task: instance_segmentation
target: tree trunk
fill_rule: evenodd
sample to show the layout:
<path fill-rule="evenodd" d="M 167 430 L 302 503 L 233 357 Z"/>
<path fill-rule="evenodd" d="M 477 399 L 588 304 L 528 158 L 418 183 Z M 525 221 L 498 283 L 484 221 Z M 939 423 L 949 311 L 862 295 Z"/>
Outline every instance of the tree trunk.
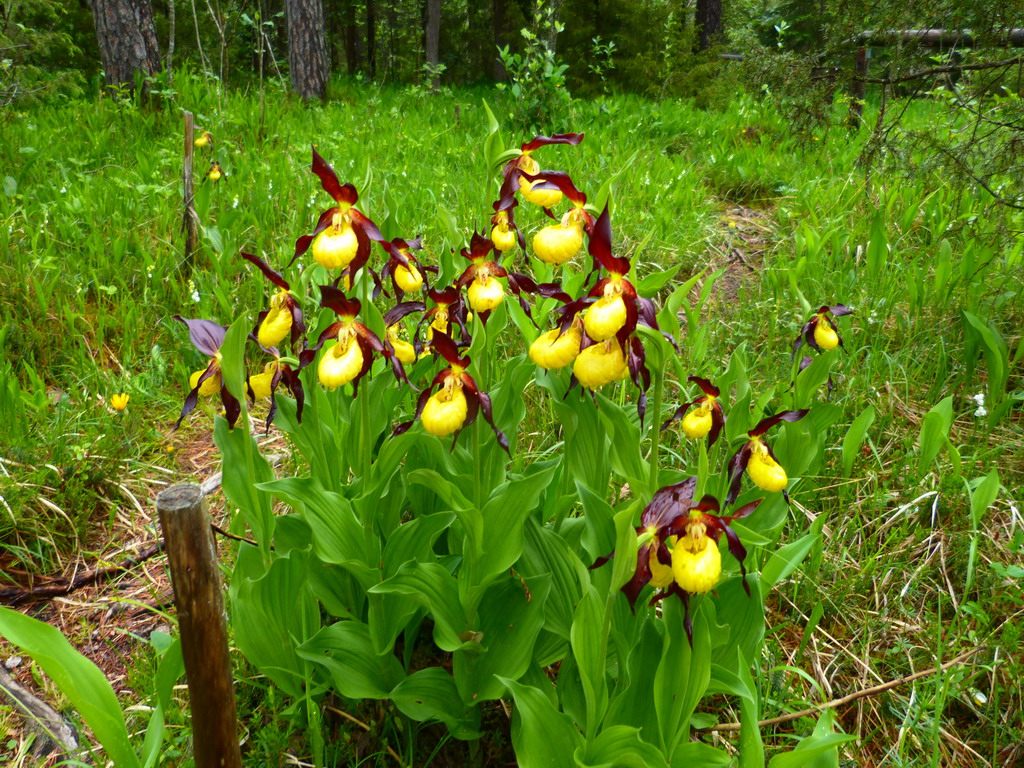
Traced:
<path fill-rule="evenodd" d="M 708 49 L 723 33 L 723 25 L 722 4 L 721 0 L 697 0 L 695 18 L 695 23 L 697 34 L 697 49 L 701 51 Z"/>
<path fill-rule="evenodd" d="M 366 34 L 366 49 L 368 72 L 370 78 L 374 79 L 376 75 L 376 10 L 374 0 L 366 0 L 365 30 Z"/>
<path fill-rule="evenodd" d="M 436 91 L 440 89 L 440 79 L 438 70 L 439 60 L 439 47 L 441 12 L 441 0 L 427 0 L 427 8 L 425 30 L 425 49 L 426 63 L 431 75 L 431 90 Z"/>
<path fill-rule="evenodd" d="M 287 0 L 286 4 L 289 50 L 289 67 L 293 90 L 305 100 L 325 98 L 330 69 L 325 38 L 325 22 L 321 0 Z"/>
<path fill-rule="evenodd" d="M 98 43 L 107 86 L 134 89 L 136 71 L 150 77 L 159 72 L 161 67 L 159 49 L 150 0 L 89 0 L 93 13 Z"/>
<path fill-rule="evenodd" d="M 491 20 L 493 45 L 495 49 L 503 46 L 506 42 L 505 17 L 505 0 L 492 0 L 491 9 Z M 503 82 L 507 80 L 507 74 L 501 60 L 493 48 L 491 52 L 492 72 L 493 79 L 497 82 Z"/>

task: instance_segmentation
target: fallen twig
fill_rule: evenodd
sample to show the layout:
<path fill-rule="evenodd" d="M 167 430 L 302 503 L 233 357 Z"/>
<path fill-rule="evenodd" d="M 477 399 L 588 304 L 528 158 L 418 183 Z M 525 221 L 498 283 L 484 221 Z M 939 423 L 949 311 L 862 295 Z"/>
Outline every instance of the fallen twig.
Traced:
<path fill-rule="evenodd" d="M 758 727 L 773 726 L 816 714 L 827 709 L 833 709 L 863 698 L 879 694 L 899 686 L 946 670 L 961 663 L 980 649 L 972 648 L 936 667 L 914 673 L 897 679 L 859 690 L 845 696 L 796 712 L 759 721 Z M 738 731 L 742 728 L 740 722 L 730 722 L 699 728 L 695 730 L 723 732 Z"/>

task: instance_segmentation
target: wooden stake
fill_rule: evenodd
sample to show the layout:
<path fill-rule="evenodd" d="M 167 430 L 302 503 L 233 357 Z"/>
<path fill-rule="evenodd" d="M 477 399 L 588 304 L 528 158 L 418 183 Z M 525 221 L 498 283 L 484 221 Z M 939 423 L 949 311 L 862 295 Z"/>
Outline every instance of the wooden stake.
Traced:
<path fill-rule="evenodd" d="M 184 264 L 187 273 L 191 272 L 196 251 L 198 247 L 198 217 L 194 205 L 193 180 L 194 130 L 194 115 L 187 110 L 184 114 L 183 182 L 183 212 L 182 229 L 185 234 Z"/>
<path fill-rule="evenodd" d="M 179 484 L 160 493 L 157 498 L 157 508 L 166 546 L 174 591 L 185 670 L 188 683 L 193 734 L 193 749 L 196 768 L 241 768 L 236 709 L 228 649 L 223 600 L 211 525 L 201 489 L 195 484 Z"/>

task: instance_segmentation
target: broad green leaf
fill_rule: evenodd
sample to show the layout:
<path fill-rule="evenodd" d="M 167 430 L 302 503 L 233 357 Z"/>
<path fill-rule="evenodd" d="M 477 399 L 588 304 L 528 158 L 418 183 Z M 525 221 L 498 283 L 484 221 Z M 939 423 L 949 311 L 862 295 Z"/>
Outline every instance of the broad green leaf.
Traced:
<path fill-rule="evenodd" d="M 475 587 L 483 586 L 514 565 L 522 553 L 525 520 L 537 509 L 541 496 L 547 488 L 558 466 L 558 461 L 533 464 L 524 476 L 507 482 L 495 489 L 483 509 L 482 549 L 478 571 L 474 575 Z"/>
<path fill-rule="evenodd" d="M 602 394 L 598 394 L 599 416 L 605 432 L 610 438 L 610 457 L 613 470 L 623 478 L 634 488 L 642 488 L 648 477 L 648 468 L 640 453 L 640 430 L 634 415 Z"/>
<path fill-rule="evenodd" d="M 660 730 L 660 740 L 666 754 L 672 755 L 677 745 L 685 741 L 689 731 L 689 722 L 697 705 L 706 691 L 710 677 L 711 657 L 711 639 L 707 617 L 704 611 L 694 609 L 695 601 L 691 599 L 693 634 L 692 645 L 684 630 L 684 614 L 681 602 L 674 599 L 664 601 L 662 615 L 666 629 L 660 663 L 654 679 L 654 707 Z"/>
<path fill-rule="evenodd" d="M 764 607 L 760 580 L 757 574 L 748 574 L 747 581 L 751 594 L 747 594 L 743 588 L 741 579 L 737 577 L 721 583 L 717 589 L 716 615 L 719 622 L 728 626 L 728 641 L 720 648 L 716 648 L 715 661 L 721 661 L 724 653 L 727 662 L 737 648 L 747 657 L 752 658 L 761 646 L 764 635 Z"/>
<path fill-rule="evenodd" d="M 759 725 L 760 707 L 758 694 L 750 669 L 742 650 L 737 649 L 726 661 L 728 666 L 712 664 L 709 692 L 726 693 L 739 697 L 741 726 L 740 737 L 740 768 L 764 768 L 765 762 L 764 748 L 761 738 Z"/>
<path fill-rule="evenodd" d="M 578 497 L 584 512 L 584 523 L 583 544 L 592 561 L 605 556 L 612 552 L 615 542 L 615 534 L 614 511 L 611 505 L 602 497 L 578 479 L 575 483 Z"/>
<path fill-rule="evenodd" d="M 799 566 L 810 551 L 817 539 L 817 535 L 810 533 L 793 542 L 786 545 L 774 552 L 762 569 L 760 577 L 763 589 L 766 591 L 787 577 Z"/>
<path fill-rule="evenodd" d="M 617 687 L 612 690 L 609 709 L 603 725 L 627 725 L 639 728 L 646 742 L 659 742 L 659 731 L 656 718 L 652 716 L 652 695 L 664 645 L 664 623 L 653 617 L 641 617 L 638 636 L 629 648 L 619 650 L 619 658 L 628 660 L 623 664 L 620 660 L 620 672 Z M 627 602 L 623 598 L 620 603 Z"/>
<path fill-rule="evenodd" d="M 979 344 L 986 363 L 988 378 L 988 394 L 989 424 L 995 424 L 1002 416 L 1009 371 L 1009 352 L 1008 345 L 992 324 L 983 320 L 964 309 L 963 315 L 968 333 L 968 339 L 972 342 L 965 351 L 968 362 L 968 376 L 973 370 L 973 359 Z"/>
<path fill-rule="evenodd" d="M 306 586 L 309 554 L 295 550 L 286 557 L 278 557 L 263 576 L 256 580 L 235 577 L 229 590 L 231 623 L 235 642 L 248 661 L 290 695 L 298 697 L 304 693 L 304 666 L 295 649 L 320 629 L 319 607 Z"/>
<path fill-rule="evenodd" d="M 838 745 L 856 740 L 856 736 L 834 732 L 835 722 L 834 711 L 830 709 L 824 711 L 818 721 L 812 735 L 802 739 L 792 751 L 776 755 L 768 762 L 768 768 L 839 768 Z"/>
<path fill-rule="evenodd" d="M 952 394 L 939 402 L 926 414 L 923 420 L 918 441 L 920 452 L 918 466 L 918 474 L 923 474 L 936 458 L 943 447 L 949 444 L 948 434 L 953 420 Z"/>
<path fill-rule="evenodd" d="M 512 577 L 492 585 L 488 590 L 478 609 L 478 619 L 471 634 L 472 642 L 468 642 L 453 654 L 453 674 L 457 688 L 466 704 L 500 698 L 504 690 L 498 678 L 517 679 L 523 675 L 533 660 L 533 648 L 544 622 L 544 607 L 551 584 L 550 576 L 540 576 L 527 581 Z"/>
<path fill-rule="evenodd" d="M 404 678 L 390 693 L 390 697 L 402 713 L 419 722 L 435 720 L 445 723 L 454 737 L 465 740 L 479 738 L 480 707 L 467 707 L 463 704 L 451 675 L 441 667 L 428 667 Z"/>
<path fill-rule="evenodd" d="M 258 484 L 258 488 L 280 498 L 293 506 L 310 527 L 313 535 L 313 551 L 324 562 L 343 566 L 368 586 L 377 580 L 377 565 L 379 558 L 377 537 L 367 538 L 348 500 L 339 494 L 324 489 L 315 477 L 291 477 Z"/>
<path fill-rule="evenodd" d="M 855 462 L 869 430 L 875 420 L 876 412 L 872 405 L 868 405 L 856 418 L 851 425 L 843 439 L 842 446 L 842 471 L 844 477 L 849 477 Z"/>
<path fill-rule="evenodd" d="M 225 386 L 232 395 L 242 403 L 246 403 L 246 387 L 245 344 L 253 325 L 252 320 L 243 315 L 231 323 L 227 330 L 220 348 L 221 361 L 220 361 L 222 380 Z"/>
<path fill-rule="evenodd" d="M 618 590 L 631 579 L 636 570 L 638 543 L 635 527 L 635 518 L 640 502 L 635 502 L 615 514 L 616 546 L 612 561 L 613 567 L 611 585 L 611 589 Z"/>
<path fill-rule="evenodd" d="M 454 576 L 439 563 L 421 563 L 413 561 L 400 568 L 394 576 L 370 588 L 370 594 L 399 594 L 414 597 L 430 614 L 434 621 L 434 640 L 442 650 L 451 652 L 463 646 L 467 639 L 468 622 L 460 600 L 458 584 Z"/>
<path fill-rule="evenodd" d="M 518 683 L 514 680 L 502 678 L 501 682 L 513 696 L 515 705 L 512 723 L 512 740 L 519 768 L 566 768 L 575 764 L 574 754 L 583 744 L 582 737 L 568 716 L 558 710 L 547 696 L 539 689 Z"/>
<path fill-rule="evenodd" d="M 326 668 L 331 675 L 336 689 L 344 696 L 354 698 L 386 699 L 405 676 L 398 659 L 391 653 L 379 654 L 374 650 L 366 624 L 355 621 L 341 621 L 322 629 L 299 648 L 298 653 L 302 658 Z"/>
<path fill-rule="evenodd" d="M 274 476 L 272 468 L 260 453 L 253 437 L 243 428 L 230 429 L 223 417 L 218 417 L 214 424 L 214 440 L 222 455 L 222 488 L 230 506 L 238 510 L 243 522 L 251 527 L 265 558 L 269 558 L 275 523 L 270 497 L 256 488 L 258 484 L 272 480 Z"/>
<path fill-rule="evenodd" d="M 663 754 L 653 745 L 643 741 L 638 729 L 626 726 L 616 725 L 602 730 L 590 743 L 576 751 L 576 765 L 580 768 L 668 768 L 668 764 Z"/>
<path fill-rule="evenodd" d="M 173 688 L 184 673 L 184 667 L 181 649 L 180 639 L 176 637 L 172 639 L 168 636 L 155 631 L 151 636 L 150 640 L 159 657 L 154 683 L 155 703 L 146 731 L 141 751 L 141 756 L 144 768 L 152 768 L 156 763 L 162 751 L 165 728 L 165 714 L 170 707 Z"/>
<path fill-rule="evenodd" d="M 681 268 L 681 265 L 677 265 L 668 269 L 654 272 L 639 280 L 636 286 L 637 291 L 640 295 L 649 297 L 654 295 L 672 281 Z"/>
<path fill-rule="evenodd" d="M 532 518 L 528 518 L 525 525 L 525 539 L 522 557 L 516 567 L 520 574 L 527 578 L 548 574 L 552 581 L 551 591 L 545 604 L 545 628 L 568 641 L 574 607 L 582 593 L 582 587 L 590 581 L 587 569 L 563 538 L 547 527 L 542 527 Z"/>
<path fill-rule="evenodd" d="M 724 768 L 733 765 L 733 759 L 728 753 L 703 743 L 695 742 L 680 744 L 673 755 L 671 768 Z"/>
<path fill-rule="evenodd" d="M 971 509 L 972 520 L 975 527 L 980 527 L 983 515 L 994 502 L 998 496 L 1001 485 L 1000 477 L 997 469 L 993 469 L 970 493 Z"/>
<path fill-rule="evenodd" d="M 592 586 L 584 592 L 576 608 L 570 634 L 571 645 L 581 679 L 586 702 L 585 732 L 589 735 L 595 734 L 607 708 L 608 702 L 608 693 L 605 675 L 607 640 L 603 639 L 604 607 L 596 589 Z"/>
<path fill-rule="evenodd" d="M 88 725 L 97 739 L 118 768 L 138 768 L 139 760 L 132 747 L 119 702 L 110 684 L 96 665 L 76 651 L 56 628 L 5 607 L 0 607 L 0 635 L 32 658 L 62 692 Z M 571 765 L 571 756 L 564 765 Z"/>

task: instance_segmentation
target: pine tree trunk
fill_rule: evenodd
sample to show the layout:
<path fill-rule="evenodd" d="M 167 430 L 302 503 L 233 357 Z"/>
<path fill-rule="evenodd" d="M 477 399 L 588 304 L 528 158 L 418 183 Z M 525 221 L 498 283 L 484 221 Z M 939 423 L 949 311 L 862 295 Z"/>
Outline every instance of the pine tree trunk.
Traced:
<path fill-rule="evenodd" d="M 366 0 L 365 30 L 366 34 L 366 49 L 368 72 L 370 79 L 376 78 L 376 10 L 374 0 Z"/>
<path fill-rule="evenodd" d="M 289 48 L 289 66 L 293 90 L 305 100 L 325 98 L 330 70 L 325 37 L 325 22 L 321 0 L 286 0 L 286 8 Z"/>
<path fill-rule="evenodd" d="M 506 23 L 505 0 L 492 0 L 491 9 L 491 19 L 493 44 L 496 49 L 507 43 L 505 27 Z M 503 82 L 507 80 L 507 74 L 500 58 L 494 50 L 492 50 L 492 77 L 497 82 Z"/>
<path fill-rule="evenodd" d="M 441 0 L 427 0 L 427 8 L 425 30 L 425 50 L 426 62 L 432 73 L 431 82 L 432 91 L 437 91 L 440 86 L 440 80 L 437 68 L 439 63 L 439 50 L 441 7 Z"/>
<path fill-rule="evenodd" d="M 708 48 L 721 37 L 724 28 L 723 24 L 722 5 L 721 0 L 697 0 L 695 18 L 695 24 L 698 37 L 697 44 L 698 50 L 702 51 Z"/>
<path fill-rule="evenodd" d="M 134 89 L 136 71 L 146 76 L 151 76 L 159 72 L 161 67 L 159 49 L 150 0 L 90 0 L 90 6 L 93 12 L 98 44 L 107 86 Z"/>

